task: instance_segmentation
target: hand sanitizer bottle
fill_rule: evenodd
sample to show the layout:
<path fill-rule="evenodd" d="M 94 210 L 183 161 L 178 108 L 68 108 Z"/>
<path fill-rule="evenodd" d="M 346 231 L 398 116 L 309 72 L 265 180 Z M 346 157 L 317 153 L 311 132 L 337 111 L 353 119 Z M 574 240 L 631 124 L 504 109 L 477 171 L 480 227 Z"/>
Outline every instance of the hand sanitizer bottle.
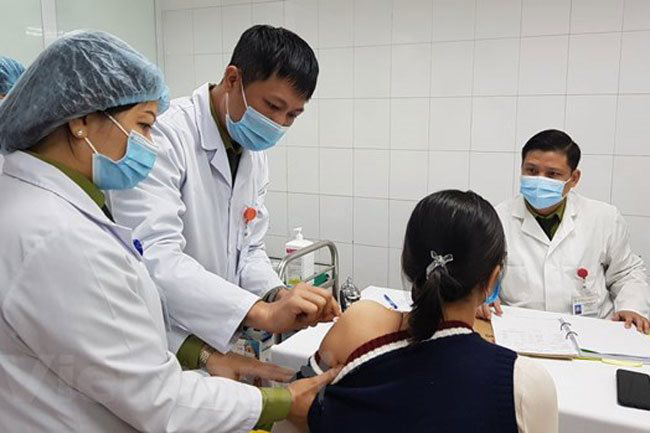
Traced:
<path fill-rule="evenodd" d="M 287 270 L 286 283 L 291 287 L 296 285 L 314 274 L 314 253 L 310 253 L 288 264 Z M 311 241 L 304 239 L 301 226 L 293 229 L 295 236 L 295 238 L 286 243 L 285 248 L 286 255 L 288 255 L 312 244 Z"/>

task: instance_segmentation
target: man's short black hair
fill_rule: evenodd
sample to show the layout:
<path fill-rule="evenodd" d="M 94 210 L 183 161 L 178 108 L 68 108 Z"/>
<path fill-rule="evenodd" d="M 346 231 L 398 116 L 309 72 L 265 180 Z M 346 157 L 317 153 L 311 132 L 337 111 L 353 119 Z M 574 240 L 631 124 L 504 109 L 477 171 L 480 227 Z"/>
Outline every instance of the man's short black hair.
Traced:
<path fill-rule="evenodd" d="M 524 161 L 527 154 L 532 151 L 539 150 L 544 152 L 551 151 L 559 152 L 565 154 L 572 172 L 577 169 L 581 156 L 581 151 L 578 145 L 572 139 L 569 135 L 562 131 L 550 129 L 538 133 L 528 140 L 522 150 L 522 162 Z"/>
<path fill-rule="evenodd" d="M 234 50 L 230 64 L 237 67 L 243 74 L 243 84 L 247 85 L 255 81 L 263 81 L 275 74 L 280 78 L 288 79 L 299 94 L 309 100 L 315 90 L 319 69 L 317 59 L 312 49 L 304 40 L 294 33 L 286 29 L 263 25 L 255 25 L 244 32 L 240 38 Z"/>

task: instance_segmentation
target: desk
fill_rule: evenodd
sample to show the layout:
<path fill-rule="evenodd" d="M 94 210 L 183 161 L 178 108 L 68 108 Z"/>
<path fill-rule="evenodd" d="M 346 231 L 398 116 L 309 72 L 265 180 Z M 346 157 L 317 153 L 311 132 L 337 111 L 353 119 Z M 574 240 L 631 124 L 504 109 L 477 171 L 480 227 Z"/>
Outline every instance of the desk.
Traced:
<path fill-rule="evenodd" d="M 616 371 L 619 367 L 594 361 L 537 359 L 548 371 L 553 378 L 557 389 L 559 413 L 559 431 L 563 433 L 633 433 L 650 432 L 650 411 L 621 407 L 616 402 Z M 271 362 L 297 371 L 318 348 L 322 339 L 332 324 L 319 324 L 318 326 L 299 332 L 271 349 Z M 371 286 L 362 291 L 362 299 L 372 299 L 388 306 L 382 295 L 386 294 L 398 305 L 400 310 L 408 309 L 410 293 L 399 290 L 380 288 Z M 475 329 L 484 336 L 491 336 L 491 326 L 486 322 L 477 321 Z M 646 365 L 641 368 L 629 368 L 633 370 L 650 374 L 650 366 Z"/>

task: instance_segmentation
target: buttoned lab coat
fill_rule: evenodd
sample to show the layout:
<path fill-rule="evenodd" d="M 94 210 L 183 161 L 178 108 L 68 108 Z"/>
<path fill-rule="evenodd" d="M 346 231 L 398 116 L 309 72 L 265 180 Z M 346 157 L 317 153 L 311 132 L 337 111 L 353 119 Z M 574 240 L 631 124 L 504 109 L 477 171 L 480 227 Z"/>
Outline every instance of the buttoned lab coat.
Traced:
<path fill-rule="evenodd" d="M 116 221 L 134 229 L 135 236 L 143 242 L 144 260 L 155 283 L 166 299 L 172 326 L 169 346 L 175 353 L 189 334 L 194 334 L 221 352 L 229 351 L 240 325 L 254 303 L 271 289 L 282 285 L 267 256 L 263 240 L 269 226 L 269 217 L 264 201 L 269 181 L 267 155 L 263 152 L 243 151 L 234 184 L 225 148 L 210 110 L 209 85 L 205 84 L 194 91 L 193 96 L 175 99 L 168 110 L 159 117 L 154 128 L 154 139 L 159 147 L 158 159 L 149 177 L 132 190 L 110 192 L 110 206 Z M 250 207 L 256 209 L 256 218 L 247 225 L 243 213 Z"/>
<path fill-rule="evenodd" d="M 642 259 L 631 251 L 629 228 L 618 210 L 613 206 L 606 203 L 586 198 L 572 191 L 568 197 L 562 221 L 552 240 L 548 238 L 533 215 L 526 207 L 524 198 L 520 196 L 500 204 L 496 208 L 504 228 L 508 251 L 500 299 L 507 305 L 572 314 L 572 297 L 578 295 L 584 281 L 578 276 L 578 269 L 584 268 L 589 272 L 586 281 L 587 287 L 595 289 L 600 303 L 598 317 L 605 318 L 620 310 L 630 310 L 647 317 L 650 311 L 650 290 L 647 279 L 646 267 Z"/>
<path fill-rule="evenodd" d="M 196 372 L 183 372 L 174 354 L 169 352 L 159 295 L 134 246 L 131 231 L 110 221 L 86 193 L 58 169 L 26 153 L 15 152 L 5 157 L 4 173 L 0 177 L 0 237 L 2 248 L 0 259 L 0 423 L 2 432 L 220 432 L 249 432 L 261 414 L 262 395 L 256 388 L 220 378 L 204 377 Z"/>

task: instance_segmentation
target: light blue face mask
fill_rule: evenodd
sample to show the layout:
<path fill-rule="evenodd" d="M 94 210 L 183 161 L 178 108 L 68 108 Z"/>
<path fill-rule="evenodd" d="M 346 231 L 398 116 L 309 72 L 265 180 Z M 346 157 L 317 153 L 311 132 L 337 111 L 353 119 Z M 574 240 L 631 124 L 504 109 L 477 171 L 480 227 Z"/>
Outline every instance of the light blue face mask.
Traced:
<path fill-rule="evenodd" d="M 564 198 L 564 187 L 568 181 L 562 181 L 540 176 L 521 176 L 520 191 L 530 205 L 536 209 L 546 209 L 560 203 Z"/>
<path fill-rule="evenodd" d="M 491 294 L 486 298 L 485 303 L 489 305 L 492 304 L 498 300 L 501 289 L 501 276 L 497 281 L 493 290 Z"/>
<path fill-rule="evenodd" d="M 241 145 L 245 149 L 252 151 L 262 151 L 272 147 L 283 137 L 286 132 L 287 128 L 280 125 L 265 116 L 256 110 L 247 103 L 242 83 L 241 91 L 246 109 L 241 119 L 237 122 L 233 121 L 229 114 L 229 106 L 228 95 L 226 92 L 226 126 L 231 138 Z"/>
<path fill-rule="evenodd" d="M 85 137 L 86 143 L 90 146 L 94 153 L 92 161 L 93 182 L 99 189 L 108 190 L 131 189 L 148 176 L 155 163 L 157 154 L 155 145 L 139 133 L 133 130 L 129 133 L 110 115 L 105 113 L 108 118 L 128 137 L 126 153 L 119 161 L 114 161 L 98 152 L 89 139 Z"/>

